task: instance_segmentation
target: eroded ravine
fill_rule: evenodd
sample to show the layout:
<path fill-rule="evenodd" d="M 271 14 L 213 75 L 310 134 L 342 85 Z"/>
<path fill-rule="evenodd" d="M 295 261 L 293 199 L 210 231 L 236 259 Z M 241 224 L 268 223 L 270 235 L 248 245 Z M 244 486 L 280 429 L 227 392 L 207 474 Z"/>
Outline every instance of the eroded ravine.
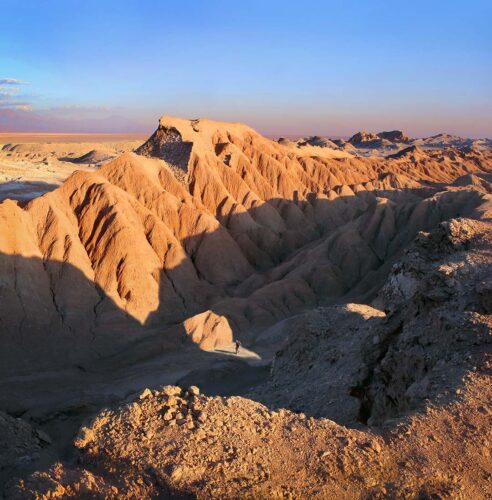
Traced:
<path fill-rule="evenodd" d="M 469 367 L 454 358 L 473 356 L 480 329 L 469 314 L 488 314 L 486 310 L 468 311 L 462 304 L 477 302 L 474 283 L 488 272 L 484 264 L 466 278 L 470 290 L 448 285 L 466 264 L 465 248 L 438 248 L 437 254 L 403 258 L 405 281 L 395 267 L 420 231 L 431 234 L 420 238 L 452 240 L 454 228 L 441 223 L 458 217 L 457 227 L 464 229 L 468 217 L 471 233 L 484 230 L 473 225 L 490 217 L 490 199 L 486 179 L 492 167 L 492 153 L 469 150 L 407 151 L 389 158 L 361 158 L 345 153 L 296 148 L 269 141 L 247 127 L 204 120 L 189 121 L 163 117 L 155 134 L 135 153 L 126 153 L 94 172 L 76 172 L 60 188 L 23 206 L 7 200 L 0 204 L 0 241 L 2 342 L 0 380 L 1 408 L 51 426 L 83 395 L 84 409 L 75 411 L 73 427 L 105 405 L 115 406 L 141 389 L 201 377 L 223 387 L 223 392 L 244 394 L 274 410 L 285 408 L 350 426 L 380 425 L 413 411 L 422 411 L 426 398 L 435 401 L 447 390 L 456 389 Z M 232 339 L 238 339 L 260 359 L 261 363 L 229 359 Z M 433 265 L 432 261 L 454 254 L 450 272 Z M 456 376 L 445 390 L 439 381 L 450 365 Z M 256 388 L 228 383 L 249 373 Z M 398 298 L 389 296 L 396 288 L 417 293 Z M 456 322 L 442 318 L 452 308 Z M 464 326 L 475 333 L 462 339 Z M 271 375 L 265 369 L 275 354 Z M 64 382 L 57 391 L 57 372 Z M 74 391 L 67 403 L 66 388 Z"/>

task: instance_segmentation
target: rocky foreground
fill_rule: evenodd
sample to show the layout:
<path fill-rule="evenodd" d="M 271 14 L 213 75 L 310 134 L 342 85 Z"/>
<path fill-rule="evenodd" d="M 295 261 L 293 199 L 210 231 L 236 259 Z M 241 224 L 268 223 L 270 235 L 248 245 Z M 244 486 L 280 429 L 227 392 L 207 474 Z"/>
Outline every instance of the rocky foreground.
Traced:
<path fill-rule="evenodd" d="M 104 410 L 80 430 L 74 444 L 77 451 L 74 459 L 10 484 L 7 496 L 14 498 L 94 497 L 99 498 L 309 498 L 490 498 L 492 494 L 492 384 L 492 311 L 491 222 L 457 219 L 441 224 L 433 233 L 421 233 L 394 267 L 372 306 L 356 304 L 321 308 L 305 313 L 285 347 L 276 354 L 270 378 L 245 397 L 211 397 L 201 394 L 198 387 L 183 388 L 172 386 L 145 390 L 132 402 L 116 408 Z M 36 448 L 46 436 L 28 433 Z M 22 429 L 19 440 L 28 440 Z"/>

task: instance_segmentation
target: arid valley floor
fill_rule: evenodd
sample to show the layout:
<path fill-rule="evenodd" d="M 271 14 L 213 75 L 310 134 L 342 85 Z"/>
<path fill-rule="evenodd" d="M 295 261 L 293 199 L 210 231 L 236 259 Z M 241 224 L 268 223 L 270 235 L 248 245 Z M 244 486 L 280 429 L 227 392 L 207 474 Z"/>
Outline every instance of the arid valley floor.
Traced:
<path fill-rule="evenodd" d="M 162 117 L 152 136 L 54 136 L 0 134 L 0 496 L 14 498 L 492 498 L 492 142 L 445 135 L 414 139 L 400 131 L 358 133 L 346 140 L 317 137 L 267 139 L 244 124 Z M 243 346 L 235 353 L 235 340 Z"/>

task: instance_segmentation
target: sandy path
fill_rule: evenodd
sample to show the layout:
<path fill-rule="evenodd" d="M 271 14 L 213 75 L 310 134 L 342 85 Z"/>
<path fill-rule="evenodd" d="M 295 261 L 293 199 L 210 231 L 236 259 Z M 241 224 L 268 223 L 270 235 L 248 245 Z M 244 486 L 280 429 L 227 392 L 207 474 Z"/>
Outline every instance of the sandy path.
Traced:
<path fill-rule="evenodd" d="M 231 345 L 215 349 L 213 352 L 224 355 L 224 356 L 231 357 L 245 361 L 250 365 L 254 366 L 255 365 L 263 364 L 269 361 L 264 361 L 261 356 L 252 350 L 247 349 L 243 346 L 240 347 L 238 354 L 236 354 L 235 349 L 235 344 L 231 344 Z"/>

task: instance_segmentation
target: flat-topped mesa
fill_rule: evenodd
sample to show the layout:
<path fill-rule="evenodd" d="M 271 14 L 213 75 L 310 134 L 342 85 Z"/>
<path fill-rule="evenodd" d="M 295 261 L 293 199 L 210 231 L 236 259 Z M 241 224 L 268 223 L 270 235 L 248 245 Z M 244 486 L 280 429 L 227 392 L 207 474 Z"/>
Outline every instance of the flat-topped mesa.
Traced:
<path fill-rule="evenodd" d="M 234 142 L 233 137 L 244 139 L 247 135 L 261 137 L 254 130 L 247 126 L 239 123 L 230 123 L 201 119 L 190 120 L 167 116 L 162 116 L 159 121 L 159 127 L 145 143 L 135 150 L 136 154 L 162 159 L 168 164 L 178 180 L 182 182 L 186 181 L 192 153 L 202 155 L 208 152 L 215 154 L 215 146 L 224 142 Z"/>

